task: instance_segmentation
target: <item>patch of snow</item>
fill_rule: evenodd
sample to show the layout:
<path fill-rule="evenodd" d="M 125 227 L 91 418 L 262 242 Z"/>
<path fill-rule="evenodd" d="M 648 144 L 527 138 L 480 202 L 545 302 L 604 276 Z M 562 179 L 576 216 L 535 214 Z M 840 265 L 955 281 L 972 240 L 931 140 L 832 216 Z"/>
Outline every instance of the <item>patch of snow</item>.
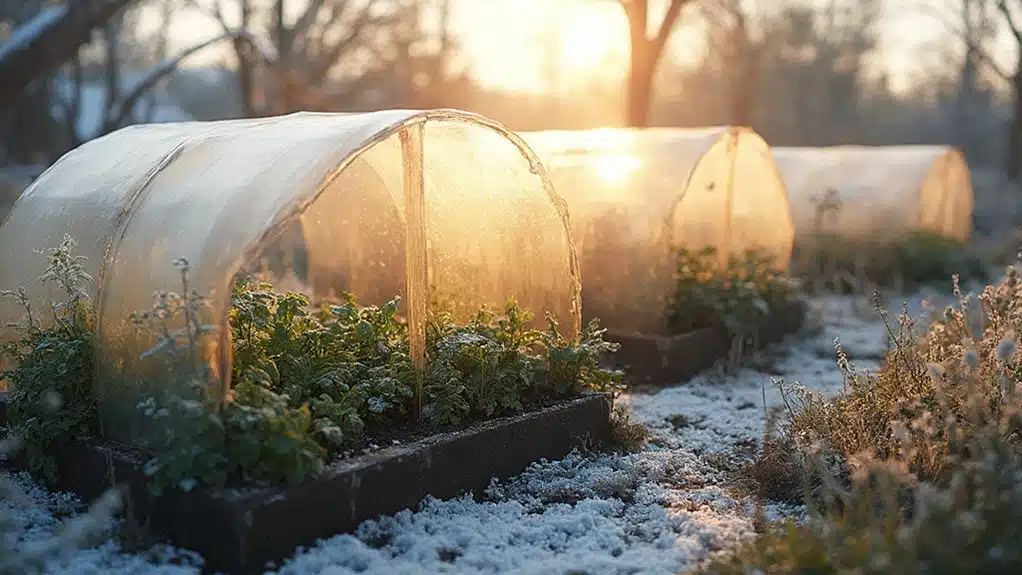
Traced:
<path fill-rule="evenodd" d="M 334 536 L 297 553 L 274 572 L 287 575 L 436 572 L 466 575 L 509 572 L 531 574 L 573 572 L 675 574 L 696 566 L 714 551 L 726 549 L 754 534 L 755 503 L 727 490 L 726 473 L 717 467 L 714 456 L 740 443 L 761 438 L 764 422 L 763 395 L 768 406 L 778 405 L 778 394 L 771 382 L 775 377 L 798 382 L 828 395 L 841 389 L 841 375 L 836 367 L 833 340 L 839 337 L 858 368 L 875 369 L 884 347 L 884 329 L 874 312 L 850 312 L 843 301 L 815 301 L 815 314 L 822 326 L 818 332 L 788 342 L 786 353 L 769 356 L 730 376 L 710 372 L 681 385 L 646 394 L 634 393 L 621 397 L 632 406 L 633 418 L 650 428 L 650 443 L 641 452 L 623 455 L 572 454 L 560 461 L 540 461 L 512 480 L 492 483 L 485 498 L 475 501 L 470 495 L 445 501 L 428 498 L 415 513 L 409 510 L 363 523 L 355 534 Z M 198 572 L 193 565 L 171 565 L 165 558 L 125 555 L 110 541 L 95 549 L 79 552 L 67 566 L 73 572 L 171 573 Z M 768 519 L 799 516 L 799 506 L 769 505 L 763 511 Z M 43 505 L 36 522 L 46 527 L 50 505 Z M 50 496 L 38 490 L 33 497 L 46 502 Z"/>
<path fill-rule="evenodd" d="M 699 455 L 717 453 L 731 449 L 737 443 L 761 439 L 765 422 L 765 412 L 781 406 L 781 397 L 774 381 L 796 382 L 826 395 L 831 395 L 841 390 L 844 378 L 837 368 L 834 340 L 838 338 L 856 369 L 876 370 L 884 351 L 884 326 L 878 319 L 871 321 L 855 314 L 839 320 L 832 315 L 818 334 L 799 340 L 791 341 L 785 356 L 774 359 L 768 373 L 746 368 L 722 381 L 722 375 L 711 371 L 700 375 L 683 385 L 664 389 L 653 394 L 633 394 L 625 397 L 631 404 L 634 420 L 647 426 L 670 449 L 687 449 Z"/>
<path fill-rule="evenodd" d="M 713 484 L 715 471 L 685 452 L 678 454 L 660 450 L 622 456 L 585 456 L 575 452 L 559 462 L 539 462 L 505 485 L 494 483 L 488 491 L 488 500 L 476 502 L 469 496 L 447 501 L 428 499 L 417 513 L 408 511 L 364 523 L 355 534 L 335 537 L 299 554 L 280 570 L 280 574 L 430 572 L 455 573 L 563 573 L 573 571 L 608 573 L 677 573 L 678 568 L 702 559 L 709 550 L 753 533 L 751 520 L 743 505 Z"/>
<path fill-rule="evenodd" d="M 46 568 L 46 572 L 68 574 L 107 573 L 129 575 L 136 573 L 159 575 L 191 574 L 197 573 L 201 560 L 193 554 L 168 547 L 157 547 L 142 555 L 124 554 L 115 540 L 108 539 L 91 548 L 79 550 L 65 549 L 62 556 L 51 561 Z M 41 487 L 26 473 L 13 473 L 10 478 L 16 490 L 26 496 L 0 499 L 0 514 L 10 513 L 18 523 L 15 533 L 17 546 L 38 545 L 59 536 L 65 521 L 81 516 L 88 509 L 76 496 L 66 493 L 52 493 Z M 116 526 L 112 522 L 105 526 L 108 531 Z"/>

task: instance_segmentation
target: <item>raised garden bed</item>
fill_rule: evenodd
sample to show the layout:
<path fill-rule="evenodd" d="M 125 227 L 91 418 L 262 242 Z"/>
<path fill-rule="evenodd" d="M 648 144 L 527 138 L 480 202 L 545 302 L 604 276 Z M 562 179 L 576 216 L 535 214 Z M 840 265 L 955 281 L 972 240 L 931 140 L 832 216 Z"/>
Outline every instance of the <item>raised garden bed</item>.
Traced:
<path fill-rule="evenodd" d="M 126 489 L 128 519 L 174 545 L 201 553 L 210 570 L 252 574 L 318 539 L 352 530 L 365 520 L 417 506 L 428 494 L 442 499 L 484 490 L 493 478 L 508 478 L 538 459 L 564 458 L 573 447 L 600 444 L 610 432 L 613 395 L 619 390 L 618 375 L 599 366 L 600 354 L 611 349 L 594 324 L 567 340 L 552 320 L 545 331 L 527 327 L 533 316 L 510 299 L 502 312 L 481 308 L 467 323 L 459 323 L 438 303 L 428 316 L 421 368 L 411 360 L 409 329 L 397 314 L 397 298 L 381 306 L 360 306 L 350 293 L 335 305 L 313 306 L 302 293 L 276 293 L 269 283 L 237 281 L 229 311 L 234 376 L 230 393 L 218 404 L 211 399 L 208 373 L 198 350 L 204 338 L 217 332 L 197 319 L 206 299 L 188 287 L 188 260 L 180 259 L 181 292 L 158 292 L 152 309 L 131 314 L 132 325 L 158 336 L 158 344 L 142 354 L 143 359 L 163 350 L 168 382 L 185 381 L 171 393 L 145 396 L 135 405 L 156 433 L 139 443 L 105 432 L 92 395 L 91 308 L 70 289 L 68 302 L 54 311 L 60 323 L 52 328 L 24 320 L 16 368 L 5 372 L 17 392 L 8 396 L 8 416 L 22 444 L 15 460 L 3 463 L 42 475 L 51 486 L 76 492 L 89 501 L 114 485 Z M 73 238 L 67 237 L 51 258 L 68 286 L 77 287 Z M 120 425 L 134 413 L 125 408 L 107 420 Z"/>
<path fill-rule="evenodd" d="M 604 339 L 620 344 L 620 348 L 610 359 L 614 366 L 625 370 L 628 378 L 633 385 L 650 385 L 659 386 L 672 385 L 686 380 L 711 367 L 719 360 L 727 357 L 733 342 L 724 329 L 704 329 L 677 335 L 662 335 L 629 333 L 608 329 Z M 801 329 L 806 315 L 806 303 L 799 301 L 791 301 L 772 310 L 754 339 L 759 347 L 778 342 L 788 335 Z"/>
<path fill-rule="evenodd" d="M 468 492 L 480 494 L 493 478 L 504 479 L 519 473 L 535 460 L 562 458 L 576 447 L 596 444 L 606 439 L 610 430 L 611 396 L 594 393 L 521 415 L 484 422 L 456 432 L 435 435 L 407 445 L 397 445 L 335 463 L 318 478 L 290 487 L 206 490 L 189 493 L 169 492 L 156 498 L 148 492 L 139 454 L 108 443 L 70 443 L 59 456 L 60 488 L 71 490 L 88 499 L 95 498 L 114 483 L 128 485 L 134 516 L 174 545 L 194 550 L 206 557 L 207 569 L 235 573 L 262 573 L 265 564 L 291 556 L 296 547 L 313 544 L 317 539 L 354 530 L 362 521 L 417 506 L 427 495 L 446 499 Z"/>

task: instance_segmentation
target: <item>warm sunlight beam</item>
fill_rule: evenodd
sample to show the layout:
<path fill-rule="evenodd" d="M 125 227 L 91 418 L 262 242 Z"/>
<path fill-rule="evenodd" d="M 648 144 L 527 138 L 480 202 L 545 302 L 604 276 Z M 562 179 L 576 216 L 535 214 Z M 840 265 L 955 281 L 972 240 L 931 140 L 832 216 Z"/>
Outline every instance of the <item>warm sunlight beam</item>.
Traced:
<path fill-rule="evenodd" d="M 607 12 L 592 10 L 576 10 L 560 24 L 559 41 L 562 60 L 568 67 L 581 70 L 591 70 L 600 66 L 614 51 L 614 44 L 619 38 L 618 22 L 608 16 Z"/>

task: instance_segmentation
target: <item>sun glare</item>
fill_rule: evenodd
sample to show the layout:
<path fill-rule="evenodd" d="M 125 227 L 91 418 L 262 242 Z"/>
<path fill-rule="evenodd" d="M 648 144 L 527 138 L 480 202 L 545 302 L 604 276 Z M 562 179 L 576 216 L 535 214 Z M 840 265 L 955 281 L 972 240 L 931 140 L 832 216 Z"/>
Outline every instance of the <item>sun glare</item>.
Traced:
<path fill-rule="evenodd" d="M 600 179 L 607 184 L 618 186 L 626 182 L 630 175 L 640 167 L 641 163 L 636 157 L 628 155 L 609 155 L 599 158 L 596 168 L 597 173 Z"/>
<path fill-rule="evenodd" d="M 615 42 L 618 38 L 617 23 L 604 12 L 593 10 L 576 10 L 561 23 L 559 34 L 561 57 L 566 64 L 575 69 L 592 69 L 600 66 L 613 51 Z"/>

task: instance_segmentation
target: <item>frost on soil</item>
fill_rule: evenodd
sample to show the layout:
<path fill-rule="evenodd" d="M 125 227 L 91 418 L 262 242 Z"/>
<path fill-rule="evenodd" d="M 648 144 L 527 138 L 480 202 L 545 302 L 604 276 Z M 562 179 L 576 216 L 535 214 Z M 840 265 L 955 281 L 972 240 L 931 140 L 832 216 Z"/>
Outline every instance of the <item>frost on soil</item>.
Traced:
<path fill-rule="evenodd" d="M 115 540 L 101 538 L 89 549 L 78 549 L 64 542 L 78 534 L 86 535 L 90 532 L 110 533 L 115 526 L 111 520 L 105 525 L 93 525 L 86 506 L 74 496 L 64 493 L 51 493 L 35 484 L 27 473 L 15 473 L 8 477 L 12 494 L 0 499 L 0 517 L 10 518 L 11 524 L 5 524 L 0 532 L 0 536 L 7 538 L 0 547 L 23 551 L 50 547 L 54 553 L 46 555 L 54 558 L 46 565 L 47 573 L 77 574 L 94 573 L 130 574 L 139 573 L 157 574 L 196 573 L 200 561 L 192 554 L 164 547 L 157 547 L 142 555 L 123 554 Z M 0 558 L 0 567 L 4 566 L 11 557 Z"/>
<path fill-rule="evenodd" d="M 838 337 L 858 368 L 875 369 L 885 347 L 883 327 L 873 311 L 848 307 L 847 300 L 816 300 L 818 330 L 785 343 L 783 353 L 766 354 L 735 374 L 706 373 L 685 384 L 648 394 L 635 393 L 621 398 L 632 405 L 634 419 L 650 428 L 650 442 L 642 452 L 625 455 L 574 454 L 557 462 L 539 461 L 513 480 L 493 483 L 484 499 L 426 500 L 417 512 L 406 511 L 364 523 L 354 535 L 339 535 L 300 551 L 277 571 L 286 574 L 405 573 L 628 573 L 675 574 L 695 566 L 712 551 L 724 549 L 753 534 L 754 503 L 727 490 L 725 473 L 714 466 L 712 456 L 762 436 L 765 396 L 768 408 L 780 399 L 772 381 L 781 377 L 827 394 L 840 390 L 841 377 L 834 364 L 833 340 Z M 144 556 L 124 554 L 111 540 L 93 549 L 79 552 L 59 572 L 169 573 L 198 571 L 196 566 L 166 550 Z M 20 476 L 36 505 L 23 510 L 33 536 L 50 536 L 67 499 L 30 486 L 27 478 Z M 800 509 L 777 505 L 765 509 L 768 520 L 795 513 Z"/>

